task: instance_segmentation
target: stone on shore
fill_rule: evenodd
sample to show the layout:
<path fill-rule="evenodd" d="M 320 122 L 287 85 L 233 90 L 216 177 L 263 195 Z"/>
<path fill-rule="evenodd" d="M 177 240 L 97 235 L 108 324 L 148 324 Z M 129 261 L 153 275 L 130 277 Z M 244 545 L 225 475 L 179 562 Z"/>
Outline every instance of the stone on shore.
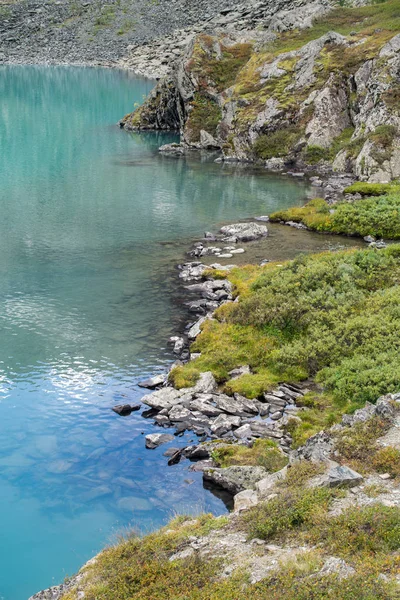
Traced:
<path fill-rule="evenodd" d="M 159 386 L 163 385 L 166 381 L 167 379 L 167 375 L 165 374 L 160 374 L 139 382 L 138 385 L 140 387 L 150 389 L 154 389 Z"/>
<path fill-rule="evenodd" d="M 173 440 L 174 440 L 174 436 L 170 434 L 150 434 L 145 437 L 145 442 L 146 448 L 150 449 L 154 449 L 165 443 L 167 443 Z"/>
<path fill-rule="evenodd" d="M 256 483 L 266 476 L 267 472 L 263 467 L 257 466 L 231 466 L 233 467 L 221 468 L 208 468 L 204 470 L 203 475 L 204 479 L 210 481 L 226 490 L 233 495 L 235 495 L 244 490 L 255 489 Z"/>
<path fill-rule="evenodd" d="M 182 392 L 171 387 L 167 387 L 156 391 L 151 394 L 147 395 L 142 398 L 142 402 L 147 405 L 154 409 L 159 410 L 165 409 L 169 410 L 175 405 L 180 403 L 183 392 Z"/>
<path fill-rule="evenodd" d="M 250 508 L 258 503 L 258 497 L 256 492 L 252 490 L 244 490 L 235 495 L 234 500 L 234 510 L 235 512 L 246 509 Z"/>

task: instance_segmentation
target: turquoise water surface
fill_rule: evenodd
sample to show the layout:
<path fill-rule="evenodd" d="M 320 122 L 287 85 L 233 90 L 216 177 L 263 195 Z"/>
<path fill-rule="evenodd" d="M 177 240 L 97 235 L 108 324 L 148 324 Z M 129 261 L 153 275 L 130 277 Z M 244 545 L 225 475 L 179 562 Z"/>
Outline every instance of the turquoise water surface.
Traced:
<path fill-rule="evenodd" d="M 188 472 L 188 463 L 166 468 L 165 447 L 146 452 L 142 435 L 156 429 L 136 412 L 124 420 L 109 410 L 116 403 L 137 401 L 143 393 L 137 386 L 137 380 L 166 366 L 172 359 L 165 342 L 180 324 L 182 295 L 176 291 L 176 263 L 182 259 L 191 239 L 221 222 L 271 211 L 275 207 L 299 203 L 304 197 L 306 186 L 291 180 L 248 172 L 195 159 L 176 160 L 158 155 L 157 146 L 174 138 L 170 136 L 127 134 L 114 124 L 149 92 L 153 84 L 121 72 L 97 69 L 40 67 L 0 67 L 0 329 L 0 599 L 23 600 L 40 589 L 61 582 L 115 536 L 132 526 L 144 531 L 161 525 L 175 512 L 227 511 L 221 500 L 202 488 L 201 474 Z M 192 437 L 178 438 L 174 445 L 185 445 Z"/>

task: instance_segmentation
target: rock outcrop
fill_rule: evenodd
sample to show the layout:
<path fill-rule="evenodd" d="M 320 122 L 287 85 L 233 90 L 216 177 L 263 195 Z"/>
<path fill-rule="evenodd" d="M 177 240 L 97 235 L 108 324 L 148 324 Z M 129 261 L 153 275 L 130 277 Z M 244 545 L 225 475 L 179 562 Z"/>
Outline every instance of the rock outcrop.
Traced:
<path fill-rule="evenodd" d="M 261 18 L 262 28 L 252 29 L 246 21 L 240 28 L 234 19 L 231 30 L 217 29 L 201 33 L 191 40 L 170 74 L 158 84 L 145 104 L 134 113 L 125 117 L 120 124 L 127 129 L 172 129 L 181 132 L 180 153 L 193 149 L 219 149 L 224 160 L 262 161 L 269 168 L 306 167 L 317 164 L 343 172 L 350 172 L 360 179 L 376 182 L 385 182 L 400 176 L 400 113 L 398 107 L 398 97 L 400 86 L 400 36 L 379 28 L 372 33 L 362 30 L 354 16 L 355 30 L 348 36 L 333 30 L 318 36 L 319 29 L 311 29 L 304 38 L 309 40 L 297 49 L 287 51 L 284 47 L 299 45 L 295 36 L 292 42 L 288 33 L 283 38 L 280 32 L 291 28 L 294 24 L 289 16 L 291 7 L 277 3 L 273 11 Z M 309 27 L 313 17 L 329 9 L 325 4 L 299 2 L 296 10 L 310 15 L 302 24 Z M 333 27 L 338 21 L 333 11 L 331 21 Z"/>

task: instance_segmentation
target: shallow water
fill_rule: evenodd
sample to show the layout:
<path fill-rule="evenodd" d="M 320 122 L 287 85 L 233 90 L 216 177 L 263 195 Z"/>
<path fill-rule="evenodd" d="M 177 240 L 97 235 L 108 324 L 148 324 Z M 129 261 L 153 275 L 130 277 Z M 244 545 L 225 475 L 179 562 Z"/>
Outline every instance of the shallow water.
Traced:
<path fill-rule="evenodd" d="M 309 191 L 306 183 L 193 158 L 176 160 L 158 155 L 157 146 L 174 139 L 171 135 L 129 134 L 114 127 L 117 120 L 143 98 L 153 84 L 121 72 L 96 69 L 27 67 L 0 67 L 0 299 L 0 599 L 24 600 L 35 591 L 61 581 L 128 526 L 146 530 L 159 526 L 175 512 L 227 511 L 221 500 L 202 488 L 201 474 L 188 472 L 188 463 L 166 468 L 165 447 L 146 452 L 142 435 L 156 429 L 137 412 L 123 420 L 109 409 L 116 403 L 137 401 L 143 394 L 136 381 L 165 367 L 173 358 L 164 342 L 179 327 L 181 295 L 176 289 L 176 263 L 183 259 L 190 240 L 222 222 L 269 212 L 275 208 L 301 203 Z M 178 439 L 173 445 L 184 446 L 193 436 Z"/>

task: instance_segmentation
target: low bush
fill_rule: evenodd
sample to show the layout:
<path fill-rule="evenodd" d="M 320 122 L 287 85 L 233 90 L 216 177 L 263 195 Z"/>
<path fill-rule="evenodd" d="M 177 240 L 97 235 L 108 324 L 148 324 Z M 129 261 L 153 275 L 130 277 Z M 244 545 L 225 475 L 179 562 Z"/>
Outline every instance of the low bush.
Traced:
<path fill-rule="evenodd" d="M 374 468 L 380 473 L 389 473 L 392 477 L 396 477 L 400 476 L 400 451 L 396 448 L 389 446 L 380 449 L 376 452 L 372 462 Z"/>
<path fill-rule="evenodd" d="M 288 155 L 297 141 L 302 136 L 298 126 L 288 126 L 272 132 L 260 135 L 256 140 L 253 146 L 253 150 L 256 157 L 265 160 L 276 157 L 282 157 Z"/>
<path fill-rule="evenodd" d="M 269 540 L 279 536 L 283 536 L 294 530 L 298 530 L 316 521 L 327 509 L 334 496 L 332 490 L 325 488 L 301 488 L 288 489 L 284 490 L 276 497 L 267 502 L 258 505 L 247 512 L 242 518 L 242 523 L 251 538 Z"/>

